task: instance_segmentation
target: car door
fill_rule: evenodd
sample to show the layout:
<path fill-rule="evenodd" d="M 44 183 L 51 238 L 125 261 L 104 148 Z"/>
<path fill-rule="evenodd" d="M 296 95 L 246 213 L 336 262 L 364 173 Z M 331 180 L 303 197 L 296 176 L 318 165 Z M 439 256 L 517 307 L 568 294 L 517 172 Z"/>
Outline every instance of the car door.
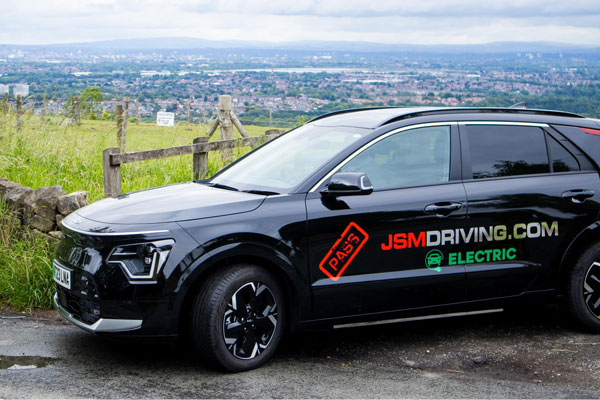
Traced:
<path fill-rule="evenodd" d="M 460 155 L 457 127 L 452 123 L 436 123 L 428 125 L 402 128 L 383 135 L 358 150 L 328 175 L 338 172 L 364 172 L 372 183 L 374 190 L 370 195 L 329 197 L 319 193 L 327 186 L 327 178 L 309 192 L 307 198 L 309 264 L 315 317 L 324 318 L 384 312 L 462 301 L 465 297 L 464 266 L 457 263 L 449 265 L 449 253 L 458 251 L 462 246 L 454 237 L 455 230 L 464 225 L 466 213 L 464 188 L 460 180 Z"/>
<path fill-rule="evenodd" d="M 460 256 L 466 266 L 469 300 L 485 299 L 518 295 L 529 290 L 543 290 L 551 287 L 551 268 L 559 262 L 568 245 L 582 229 L 596 221 L 598 214 L 598 202 L 600 191 L 598 173 L 586 157 L 556 131 L 544 124 L 504 122 L 467 122 L 459 124 L 463 154 L 463 172 L 468 204 L 468 223 L 471 230 L 465 253 Z"/>

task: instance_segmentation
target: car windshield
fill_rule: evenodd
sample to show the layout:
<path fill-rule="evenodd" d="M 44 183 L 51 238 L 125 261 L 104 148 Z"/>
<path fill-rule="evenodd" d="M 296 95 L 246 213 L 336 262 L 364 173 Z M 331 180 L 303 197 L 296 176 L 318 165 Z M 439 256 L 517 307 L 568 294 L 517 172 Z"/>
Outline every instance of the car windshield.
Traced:
<path fill-rule="evenodd" d="M 309 124 L 299 127 L 268 143 L 210 180 L 208 185 L 230 189 L 268 194 L 286 193 L 312 174 L 335 155 L 372 130 L 353 127 L 328 127 Z"/>

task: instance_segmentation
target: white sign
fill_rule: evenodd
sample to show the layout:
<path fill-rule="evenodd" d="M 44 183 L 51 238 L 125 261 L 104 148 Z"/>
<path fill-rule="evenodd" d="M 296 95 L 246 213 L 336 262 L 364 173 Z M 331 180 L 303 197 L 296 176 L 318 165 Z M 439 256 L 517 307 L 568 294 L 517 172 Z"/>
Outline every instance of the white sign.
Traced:
<path fill-rule="evenodd" d="M 160 126 L 174 126 L 175 114 L 176 113 L 170 112 L 164 112 L 160 111 L 162 112 L 157 112 L 157 125 Z"/>
<path fill-rule="evenodd" d="M 29 92 L 29 85 L 25 84 L 15 84 L 14 86 L 13 93 L 15 97 L 19 95 L 23 97 L 24 97 L 28 96 Z"/>

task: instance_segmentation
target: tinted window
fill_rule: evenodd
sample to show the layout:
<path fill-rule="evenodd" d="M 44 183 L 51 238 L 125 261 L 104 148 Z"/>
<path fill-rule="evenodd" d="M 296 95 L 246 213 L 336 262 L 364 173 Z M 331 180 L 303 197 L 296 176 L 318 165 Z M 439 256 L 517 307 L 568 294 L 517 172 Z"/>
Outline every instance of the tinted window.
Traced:
<path fill-rule="evenodd" d="M 397 133 L 379 141 L 366 149 L 356 156 L 340 169 L 345 172 L 365 172 L 376 190 L 435 184 L 449 181 L 450 155 L 450 128 L 446 126 L 413 129 Z"/>
<path fill-rule="evenodd" d="M 557 141 L 548 135 L 548 141 L 552 162 L 554 172 L 558 172 L 579 171 L 580 167 L 578 162 L 575 157 L 571 154 Z"/>
<path fill-rule="evenodd" d="M 533 127 L 480 125 L 467 125 L 466 129 L 471 153 L 473 179 L 507 176 L 546 173 L 550 171 L 543 129 Z"/>

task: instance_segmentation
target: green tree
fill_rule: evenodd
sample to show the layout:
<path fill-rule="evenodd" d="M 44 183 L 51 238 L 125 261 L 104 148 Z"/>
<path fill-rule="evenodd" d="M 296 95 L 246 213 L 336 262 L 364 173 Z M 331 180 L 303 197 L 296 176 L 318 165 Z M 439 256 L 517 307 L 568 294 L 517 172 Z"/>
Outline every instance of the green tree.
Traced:
<path fill-rule="evenodd" d="M 104 96 L 101 91 L 99 87 L 88 87 L 83 90 L 80 96 L 81 105 L 83 113 L 92 119 L 97 119 L 97 114 L 100 110 L 100 103 L 104 100 Z"/>

